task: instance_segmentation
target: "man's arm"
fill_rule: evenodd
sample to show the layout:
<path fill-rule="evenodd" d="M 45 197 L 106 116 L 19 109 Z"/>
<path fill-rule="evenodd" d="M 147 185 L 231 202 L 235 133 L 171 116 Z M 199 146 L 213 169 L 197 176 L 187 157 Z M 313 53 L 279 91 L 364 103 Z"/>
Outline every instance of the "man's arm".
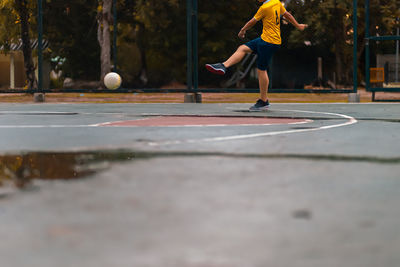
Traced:
<path fill-rule="evenodd" d="M 239 38 L 243 39 L 245 37 L 246 31 L 253 27 L 258 21 L 255 19 L 253 18 L 247 22 L 243 27 L 238 34 Z"/>
<path fill-rule="evenodd" d="M 299 24 L 296 20 L 289 12 L 285 12 L 283 15 L 283 19 L 284 18 L 288 21 L 298 29 L 302 31 L 309 26 L 305 24 Z"/>

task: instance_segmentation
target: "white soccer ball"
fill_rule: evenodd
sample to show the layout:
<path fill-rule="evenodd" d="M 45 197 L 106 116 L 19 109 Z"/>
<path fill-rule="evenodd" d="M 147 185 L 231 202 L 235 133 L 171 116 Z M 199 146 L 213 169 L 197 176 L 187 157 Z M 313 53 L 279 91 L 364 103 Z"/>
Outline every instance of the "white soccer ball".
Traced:
<path fill-rule="evenodd" d="M 104 82 L 105 86 L 109 89 L 117 89 L 120 87 L 122 80 L 119 74 L 114 72 L 109 72 L 111 73 L 106 74 L 104 78 Z"/>

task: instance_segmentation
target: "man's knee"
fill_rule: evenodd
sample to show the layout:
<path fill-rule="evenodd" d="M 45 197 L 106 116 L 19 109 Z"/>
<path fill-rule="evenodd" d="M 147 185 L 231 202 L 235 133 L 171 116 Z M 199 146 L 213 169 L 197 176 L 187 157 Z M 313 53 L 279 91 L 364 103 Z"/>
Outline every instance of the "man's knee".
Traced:
<path fill-rule="evenodd" d="M 258 76 L 260 79 L 264 79 L 269 80 L 268 74 L 267 70 L 263 70 L 259 68 L 257 68 Z"/>
<path fill-rule="evenodd" d="M 259 67 L 257 67 L 257 72 L 260 74 L 264 75 L 268 75 L 268 73 L 266 69 L 262 69 Z"/>
<path fill-rule="evenodd" d="M 239 46 L 237 50 L 245 53 L 252 53 L 252 50 L 246 45 L 242 45 L 240 46 Z"/>

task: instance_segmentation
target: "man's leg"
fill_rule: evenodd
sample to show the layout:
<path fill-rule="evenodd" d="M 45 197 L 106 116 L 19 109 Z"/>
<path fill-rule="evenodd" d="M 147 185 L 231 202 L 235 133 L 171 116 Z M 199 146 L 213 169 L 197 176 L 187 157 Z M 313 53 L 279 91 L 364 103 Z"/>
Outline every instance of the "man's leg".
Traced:
<path fill-rule="evenodd" d="M 246 45 L 241 45 L 236 51 L 227 61 L 223 62 L 223 65 L 227 68 L 231 67 L 231 66 L 236 64 L 240 62 L 246 54 L 252 53 L 252 50 Z"/>
<path fill-rule="evenodd" d="M 259 84 L 260 92 L 260 99 L 264 101 L 265 103 L 267 100 L 267 93 L 269 85 L 269 79 L 268 74 L 266 70 L 263 70 L 257 69 L 258 75 Z"/>
<path fill-rule="evenodd" d="M 246 45 L 241 45 L 231 57 L 226 61 L 222 63 L 210 64 L 206 64 L 205 66 L 207 70 L 211 72 L 219 75 L 223 75 L 226 73 L 226 69 L 230 67 L 235 64 L 239 63 L 247 53 L 252 53 L 252 50 Z"/>
<path fill-rule="evenodd" d="M 269 84 L 269 80 L 267 71 L 266 70 L 262 70 L 257 68 L 260 92 L 260 99 L 258 100 L 257 101 L 255 105 L 251 106 L 249 110 L 252 111 L 264 111 L 268 110 L 269 106 L 269 102 L 267 98 L 267 93 Z"/>

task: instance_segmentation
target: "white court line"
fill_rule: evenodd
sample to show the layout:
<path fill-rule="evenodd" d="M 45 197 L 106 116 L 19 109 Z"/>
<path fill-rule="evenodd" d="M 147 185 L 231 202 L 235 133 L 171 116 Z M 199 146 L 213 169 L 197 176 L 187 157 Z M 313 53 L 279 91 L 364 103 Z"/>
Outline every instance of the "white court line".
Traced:
<path fill-rule="evenodd" d="M 284 123 L 269 123 L 261 124 L 263 123 L 255 124 L 215 124 L 203 125 L 197 124 L 189 125 L 191 124 L 183 125 L 158 125 L 152 126 L 130 125 L 113 125 L 111 124 L 118 123 L 122 123 L 127 121 L 114 121 L 89 125 L 92 126 L 103 126 L 118 127 L 122 128 L 153 127 L 162 127 L 166 128 L 181 127 L 218 127 L 235 126 L 233 127 L 242 126 L 261 126 L 282 125 L 293 125 L 304 124 L 313 122 L 313 120 L 305 119 L 306 120 L 300 122 Z M 151 118 L 143 118 L 145 119 L 132 120 L 135 121 L 149 120 Z"/>
<path fill-rule="evenodd" d="M 4 129 L 23 128 L 61 128 L 83 128 L 98 127 L 94 125 L 0 125 L 0 129 Z"/>
<path fill-rule="evenodd" d="M 18 115 L 32 114 L 35 115 L 35 114 L 46 115 L 52 114 L 63 115 L 78 114 L 78 112 L 72 112 L 54 111 L 26 111 L 22 110 L 20 111 L 0 111 L 0 114 Z"/>
<path fill-rule="evenodd" d="M 224 124 L 202 125 L 177 125 L 167 126 L 169 125 L 161 126 L 146 126 L 124 125 L 109 125 L 115 123 L 124 122 L 126 121 L 115 121 L 95 124 L 85 125 L 0 125 L 0 129 L 24 128 L 32 128 L 30 129 L 37 128 L 85 128 L 104 127 L 111 126 L 107 128 L 128 128 L 151 127 L 175 128 L 180 127 L 216 127 L 233 126 L 237 127 L 238 126 L 260 126 L 283 125 L 296 125 L 310 123 L 314 120 L 306 120 L 302 122 L 287 123 L 257 124 L 239 124 L 235 125 L 229 124 Z M 144 120 L 143 118 L 138 120 Z"/>
<path fill-rule="evenodd" d="M 295 112 L 306 113 L 321 114 L 335 116 L 347 119 L 349 120 L 347 122 L 338 124 L 323 126 L 317 128 L 303 129 L 287 130 L 283 131 L 267 132 L 251 134 L 239 135 L 228 136 L 222 137 L 217 137 L 197 139 L 178 140 L 174 141 L 153 142 L 149 142 L 148 145 L 152 146 L 169 145 L 173 145 L 187 143 L 210 142 L 235 140 L 253 138 L 279 135 L 284 134 L 288 134 L 306 132 L 317 131 L 329 129 L 346 126 L 354 124 L 358 122 L 355 118 L 347 115 L 337 113 L 319 112 L 310 111 L 294 110 L 276 110 L 279 111 Z"/>
<path fill-rule="evenodd" d="M 120 121 L 114 121 L 106 122 L 102 123 L 92 124 L 89 126 L 98 127 L 106 126 L 117 127 L 121 127 L 119 126 L 111 126 L 111 124 L 118 123 L 122 123 L 128 121 L 126 120 L 122 120 Z M 140 119 L 137 119 L 137 121 L 149 120 L 148 119 L 150 118 L 144 118 Z M 126 127 L 128 126 L 123 126 Z"/>

